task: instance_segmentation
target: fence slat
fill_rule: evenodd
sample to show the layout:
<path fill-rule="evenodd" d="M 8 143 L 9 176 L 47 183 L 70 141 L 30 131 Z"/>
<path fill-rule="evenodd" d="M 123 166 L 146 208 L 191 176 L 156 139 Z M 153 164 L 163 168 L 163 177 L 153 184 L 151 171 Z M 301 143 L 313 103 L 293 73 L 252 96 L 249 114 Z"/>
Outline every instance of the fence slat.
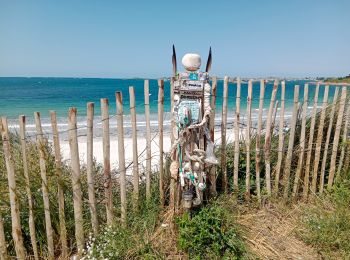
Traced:
<path fill-rule="evenodd" d="M 345 151 L 347 146 L 346 144 L 349 128 L 348 130 L 349 123 L 350 109 L 350 105 L 348 102 L 345 117 L 345 121 L 344 123 L 342 141 L 341 152 L 339 161 L 338 166 L 336 178 L 339 178 L 342 172 L 347 172 L 346 169 L 343 169 L 343 163 L 345 155 Z"/>
<path fill-rule="evenodd" d="M 224 78 L 223 92 L 222 111 L 221 136 L 221 159 L 222 179 L 222 187 L 225 193 L 227 193 L 228 189 L 227 173 L 226 156 L 226 139 L 227 119 L 227 108 L 228 88 L 228 79 L 229 79 L 226 75 Z"/>
<path fill-rule="evenodd" d="M 313 171 L 312 181 L 310 191 L 311 189 L 311 194 L 315 194 L 316 192 L 317 178 L 319 166 L 321 151 L 323 136 L 323 132 L 326 113 L 327 105 L 328 107 L 328 103 L 329 85 L 325 86 L 323 102 L 322 107 L 318 129 L 317 137 L 316 141 L 315 156 Z"/>
<path fill-rule="evenodd" d="M 107 218 L 107 225 L 112 225 L 114 217 L 113 209 L 112 186 L 111 174 L 110 161 L 110 140 L 109 117 L 109 102 L 107 98 L 100 98 L 101 108 L 102 132 L 103 148 L 103 164 L 104 178 L 105 198 Z"/>
<path fill-rule="evenodd" d="M 91 217 L 91 222 L 94 235 L 98 235 L 99 225 L 98 221 L 96 204 L 95 189 L 94 173 L 93 164 L 93 133 L 94 111 L 94 103 L 90 101 L 87 105 L 87 171 L 88 191 L 89 205 Z"/>
<path fill-rule="evenodd" d="M 238 183 L 239 163 L 239 154 L 240 146 L 239 148 L 240 142 L 239 138 L 240 128 L 240 111 L 241 91 L 241 82 L 240 78 L 237 78 L 237 83 L 236 98 L 236 102 L 235 121 L 235 141 L 234 146 L 235 144 L 234 151 L 234 190 L 238 192 Z"/>
<path fill-rule="evenodd" d="M 245 197 L 248 201 L 250 198 L 250 144 L 251 146 L 250 141 L 251 119 L 251 112 L 252 98 L 252 94 L 253 88 L 252 90 L 253 85 L 252 80 L 249 80 L 248 85 L 247 107 L 247 117 L 246 136 L 245 135 L 246 140 L 246 188 Z"/>
<path fill-rule="evenodd" d="M 171 113 L 171 129 L 170 133 L 171 139 L 171 147 L 173 146 L 175 138 L 175 134 L 174 133 L 175 129 L 177 129 L 173 114 L 174 112 L 174 85 L 175 77 L 171 77 L 170 86 L 170 95 L 171 105 L 170 109 Z M 175 206 L 176 186 L 176 181 L 172 176 L 170 179 L 170 192 L 169 205 L 171 209 L 171 210 L 175 210 Z M 174 153 L 170 155 L 172 160 L 176 160 L 176 153 L 175 155 Z"/>
<path fill-rule="evenodd" d="M 145 80 L 144 83 L 144 90 L 145 110 L 146 130 L 146 198 L 149 200 L 151 196 L 151 155 L 152 157 L 151 150 L 151 136 L 150 119 L 150 115 L 149 94 L 149 80 Z"/>
<path fill-rule="evenodd" d="M 135 94 L 134 89 L 133 87 L 129 87 L 130 107 L 130 112 L 132 128 L 132 133 L 133 155 L 133 206 L 134 210 L 137 210 L 138 206 L 139 192 L 139 179 L 138 158 L 137 137 L 136 113 L 135 104 Z"/>
<path fill-rule="evenodd" d="M 300 139 L 299 150 L 299 154 L 298 163 L 295 176 L 293 189 L 292 196 L 295 199 L 298 194 L 299 184 L 304 162 L 305 147 L 306 139 L 305 141 L 306 135 L 306 122 L 307 118 L 308 98 L 308 84 L 305 84 L 304 89 L 304 97 L 302 111 L 302 122 Z"/>
<path fill-rule="evenodd" d="M 212 80 L 212 84 L 211 103 L 211 110 L 209 127 L 210 129 L 210 137 L 212 142 L 215 142 L 215 116 L 216 106 L 217 86 L 217 77 L 213 77 Z M 209 190 L 211 196 L 216 196 L 217 193 L 216 188 L 216 177 L 217 179 L 216 172 L 216 167 L 214 164 L 210 170 L 209 177 L 209 181 L 210 185 Z"/>
<path fill-rule="evenodd" d="M 307 156 L 305 166 L 304 183 L 303 194 L 303 198 L 306 200 L 308 196 L 309 188 L 310 171 L 311 157 L 313 149 L 313 140 L 315 125 L 317 109 L 318 101 L 319 88 L 319 84 L 317 84 L 315 90 L 314 100 L 312 112 L 311 117 L 311 123 L 309 133 L 309 137 L 307 151 Z"/>
<path fill-rule="evenodd" d="M 118 143 L 118 151 L 119 167 L 118 169 L 120 181 L 120 185 L 121 207 L 121 220 L 124 226 L 126 223 L 127 206 L 126 195 L 126 179 L 125 156 L 124 137 L 123 114 L 123 109 L 122 92 L 117 92 L 115 93 L 116 99 L 117 121 Z"/>
<path fill-rule="evenodd" d="M 278 194 L 279 186 L 279 181 L 282 163 L 283 156 L 284 150 L 283 152 L 284 144 L 284 120 L 285 100 L 285 81 L 281 81 L 281 106 L 279 120 L 279 130 L 278 134 L 279 138 L 278 145 L 278 156 L 276 168 L 275 177 L 275 183 L 274 187 L 273 192 L 275 196 Z"/>
<path fill-rule="evenodd" d="M 84 248 L 84 238 L 83 219 L 82 200 L 81 179 L 80 166 L 78 145 L 77 128 L 77 109 L 73 107 L 69 109 L 68 125 L 69 133 L 69 143 L 70 149 L 71 169 L 72 173 L 71 176 L 72 180 L 73 198 L 74 213 L 75 229 L 75 233 L 77 245 L 78 253 L 77 251 L 78 257 L 82 257 L 82 252 Z"/>
<path fill-rule="evenodd" d="M 323 157 L 322 161 L 320 177 L 319 190 L 320 194 L 322 194 L 324 189 L 324 182 L 325 170 L 327 161 L 329 144 L 332 130 L 333 126 L 333 123 L 335 112 L 337 101 L 338 99 L 339 87 L 336 87 L 334 95 L 333 100 L 332 106 L 329 119 L 329 124 L 328 126 L 326 140 L 324 148 Z"/>
<path fill-rule="evenodd" d="M 37 148 L 39 152 L 39 157 L 40 171 L 42 182 L 42 190 L 44 205 L 45 221 L 47 237 L 48 251 L 48 258 L 53 259 L 54 257 L 54 253 L 53 234 L 51 218 L 50 213 L 50 206 L 49 197 L 48 184 L 46 168 L 46 141 L 44 137 L 43 138 L 43 133 L 41 124 L 40 113 L 35 111 L 34 115 L 36 127 L 37 137 Z"/>
<path fill-rule="evenodd" d="M 28 168 L 27 154 L 26 143 L 26 128 L 25 130 L 26 119 L 24 115 L 19 116 L 20 135 L 20 139 L 22 156 L 23 165 L 24 179 L 25 177 L 26 190 L 28 202 L 29 217 L 28 222 L 29 226 L 29 230 L 34 257 L 36 260 L 39 259 L 37 243 L 36 235 L 34 218 L 33 205 L 33 200 L 31 191 L 30 186 L 30 180 Z"/>
<path fill-rule="evenodd" d="M 261 150 L 260 152 L 261 146 L 261 140 L 262 122 L 263 110 L 264 102 L 265 84 L 265 80 L 261 80 L 260 83 L 260 90 L 259 107 L 258 122 L 256 138 L 256 183 L 257 197 L 260 203 L 261 201 L 261 191 L 260 176 L 261 168 L 260 170 L 261 156 Z"/>
<path fill-rule="evenodd" d="M 68 258 L 67 232 L 66 227 L 65 215 L 65 209 L 64 194 L 61 180 L 62 178 L 62 165 L 60 147 L 59 137 L 58 132 L 56 112 L 54 111 L 50 111 L 51 123 L 53 135 L 53 141 L 55 160 L 55 172 L 58 180 L 57 183 L 58 200 L 59 220 L 60 229 L 61 255 L 63 259 Z"/>
<path fill-rule="evenodd" d="M 330 169 L 327 187 L 329 189 L 333 186 L 334 176 L 335 178 L 336 166 L 336 162 L 339 143 L 341 129 L 342 127 L 344 113 L 346 98 L 347 93 L 345 85 L 342 89 L 339 107 L 337 120 L 336 125 L 333 142 L 332 152 L 331 156 Z"/>
<path fill-rule="evenodd" d="M 286 200 L 287 199 L 289 194 L 290 180 L 291 164 L 293 153 L 294 144 L 295 132 L 296 123 L 298 115 L 298 107 L 299 89 L 299 85 L 295 85 L 294 92 L 294 98 L 293 111 L 290 131 L 289 134 L 288 149 L 285 161 L 285 165 L 284 172 L 283 181 L 284 187 L 283 196 Z"/>
<path fill-rule="evenodd" d="M 12 236 L 14 243 L 17 258 L 21 259 L 25 259 L 26 252 L 24 246 L 23 242 L 23 238 L 21 228 L 20 212 L 19 205 L 19 200 L 16 193 L 17 191 L 16 189 L 15 170 L 13 162 L 13 158 L 11 152 L 10 138 L 8 128 L 7 118 L 2 116 L 1 120 L 0 129 L 2 137 L 2 142 L 5 160 L 8 181 L 10 201 L 11 210 L 12 230 Z"/>
<path fill-rule="evenodd" d="M 159 184 L 160 200 L 161 206 L 164 206 L 165 201 L 164 186 L 164 160 L 163 155 L 164 157 L 163 144 L 163 135 L 164 129 L 163 131 L 164 109 L 164 81 L 165 80 L 162 79 L 158 80 L 158 82 L 159 91 L 158 92 L 158 119 L 159 139 Z"/>
<path fill-rule="evenodd" d="M 0 260 L 6 260 L 8 259 L 7 248 L 7 244 L 5 238 L 4 225 L 3 218 L 1 212 L 0 213 Z"/>
<path fill-rule="evenodd" d="M 266 126 L 265 141 L 264 149 L 265 157 L 265 173 L 267 194 L 270 196 L 271 194 L 271 167 L 270 160 L 271 154 L 270 156 L 271 148 L 271 127 L 273 118 L 272 118 L 274 107 L 275 100 L 277 92 L 278 87 L 278 83 L 277 80 L 275 80 L 272 92 L 271 97 L 268 115 L 267 118 Z"/>

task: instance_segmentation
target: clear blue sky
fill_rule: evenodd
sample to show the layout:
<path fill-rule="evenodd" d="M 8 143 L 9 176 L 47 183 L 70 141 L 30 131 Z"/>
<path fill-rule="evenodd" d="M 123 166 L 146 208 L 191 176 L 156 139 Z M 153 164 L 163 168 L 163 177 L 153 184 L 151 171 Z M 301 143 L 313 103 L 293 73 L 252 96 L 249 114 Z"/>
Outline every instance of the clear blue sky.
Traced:
<path fill-rule="evenodd" d="M 154 77 L 169 76 L 171 72 L 171 45 L 175 43 L 179 62 L 185 52 L 198 52 L 205 63 L 209 46 L 213 48 L 213 59 L 212 74 L 240 76 L 337 76 L 350 74 L 350 0 L 292 0 L 198 1 L 182 1 L 178 0 L 166 1 L 105 1 L 77 0 L 73 1 L 7 0 L 0 0 L 0 76 L 46 76 L 89 77 Z"/>

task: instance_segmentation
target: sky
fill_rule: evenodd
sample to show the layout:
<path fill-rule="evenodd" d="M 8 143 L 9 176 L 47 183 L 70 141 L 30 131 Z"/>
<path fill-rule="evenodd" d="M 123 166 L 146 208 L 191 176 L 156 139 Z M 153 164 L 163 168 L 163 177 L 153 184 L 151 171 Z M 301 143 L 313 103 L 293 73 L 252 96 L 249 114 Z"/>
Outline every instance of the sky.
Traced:
<path fill-rule="evenodd" d="M 266 77 L 270 76 L 289 77 L 322 76 L 342 76 L 350 74 L 350 0 L 241 0 L 191 1 L 174 0 L 151 1 L 65 0 L 55 1 L 33 0 L 0 0 L 0 76 L 89 77 L 130 78 L 136 77 L 151 78 L 170 76 L 172 68 L 171 62 L 172 44 L 175 44 L 180 69 L 182 56 L 188 52 L 201 54 L 203 70 L 204 69 L 209 47 L 212 47 L 213 61 L 211 74 L 221 76 L 225 75 L 245 77 Z"/>

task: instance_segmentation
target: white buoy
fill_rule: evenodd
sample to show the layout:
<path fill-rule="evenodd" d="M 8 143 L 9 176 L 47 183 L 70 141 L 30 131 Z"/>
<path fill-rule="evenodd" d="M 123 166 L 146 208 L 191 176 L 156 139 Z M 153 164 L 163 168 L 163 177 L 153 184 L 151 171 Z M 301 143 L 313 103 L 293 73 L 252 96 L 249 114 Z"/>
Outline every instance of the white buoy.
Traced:
<path fill-rule="evenodd" d="M 201 65 L 201 59 L 200 55 L 192 53 L 187 53 L 189 54 L 185 54 L 182 59 L 182 63 L 184 67 L 187 71 L 195 71 L 199 69 Z"/>

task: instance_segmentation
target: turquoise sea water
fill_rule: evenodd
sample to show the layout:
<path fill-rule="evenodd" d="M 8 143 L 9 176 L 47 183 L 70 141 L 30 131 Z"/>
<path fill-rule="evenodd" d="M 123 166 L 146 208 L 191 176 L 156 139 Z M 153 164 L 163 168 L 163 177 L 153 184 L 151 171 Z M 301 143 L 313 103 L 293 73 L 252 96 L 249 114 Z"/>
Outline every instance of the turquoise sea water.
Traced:
<path fill-rule="evenodd" d="M 67 123 L 68 107 L 77 107 L 78 111 L 78 124 L 84 124 L 85 120 L 87 102 L 95 102 L 95 113 L 97 119 L 100 114 L 100 98 L 108 98 L 110 102 L 110 114 L 114 116 L 116 112 L 115 103 L 115 91 L 122 91 L 124 104 L 124 114 L 126 114 L 126 124 L 129 111 L 129 86 L 135 87 L 136 103 L 136 108 L 138 115 L 138 124 L 144 127 L 144 93 L 143 89 L 144 79 L 111 79 L 89 78 L 8 78 L 2 77 L 0 80 L 0 116 L 7 116 L 11 124 L 16 124 L 18 116 L 23 114 L 27 116 L 29 123 L 33 123 L 33 112 L 38 111 L 41 113 L 43 124 L 49 124 L 49 110 L 56 110 L 60 127 L 65 127 Z M 294 80 L 292 81 L 286 81 L 286 104 L 287 112 L 286 117 L 290 116 L 290 112 L 293 102 L 294 85 L 300 85 L 299 101 L 303 100 L 303 85 L 309 81 L 301 80 Z M 157 127 L 157 109 L 158 87 L 157 80 L 151 78 L 150 83 L 150 97 L 151 119 L 154 126 Z M 236 90 L 236 84 L 230 83 L 228 95 L 228 115 L 229 119 L 233 117 L 235 104 Z M 260 85 L 258 81 L 253 84 L 252 118 L 256 117 L 259 99 Z M 222 103 L 223 81 L 219 79 L 218 83 L 217 100 L 217 120 L 219 120 Z M 165 79 L 165 111 L 170 111 L 170 82 Z M 245 113 L 247 92 L 247 82 L 242 82 L 241 103 L 241 112 Z M 273 81 L 269 81 L 266 86 L 264 107 L 268 109 L 270 96 L 272 91 Z M 315 86 L 312 82 L 309 82 L 309 106 L 312 106 Z M 320 86 L 319 107 L 323 98 L 324 87 Z M 330 87 L 329 101 L 334 93 L 334 87 Z M 278 90 L 277 99 L 281 98 Z M 169 122 L 169 116 L 165 123 Z"/>

